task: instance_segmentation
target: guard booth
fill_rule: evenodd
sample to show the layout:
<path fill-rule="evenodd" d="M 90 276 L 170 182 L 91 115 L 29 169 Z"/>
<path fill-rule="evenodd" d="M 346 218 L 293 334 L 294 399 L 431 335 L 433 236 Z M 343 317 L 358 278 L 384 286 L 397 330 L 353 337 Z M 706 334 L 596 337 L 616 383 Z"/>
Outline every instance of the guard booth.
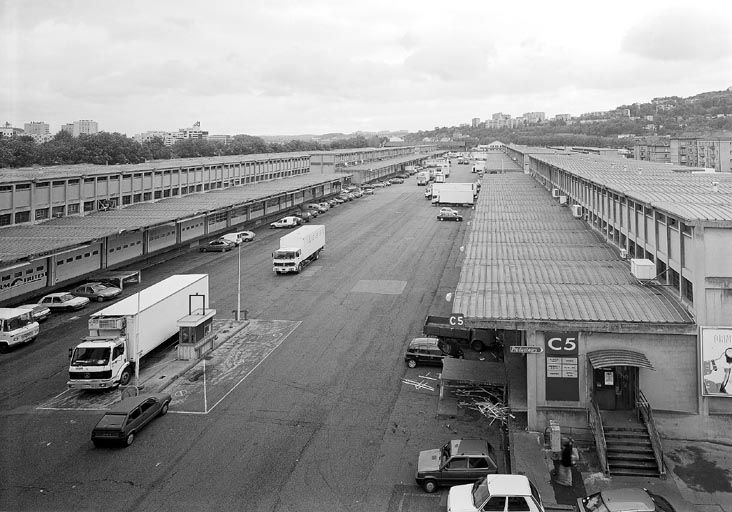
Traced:
<path fill-rule="evenodd" d="M 187 360 L 198 359 L 204 354 L 212 349 L 216 336 L 213 332 L 213 320 L 216 313 L 216 309 L 197 309 L 178 320 L 177 324 L 179 328 L 179 342 L 177 350 L 178 359 Z"/>

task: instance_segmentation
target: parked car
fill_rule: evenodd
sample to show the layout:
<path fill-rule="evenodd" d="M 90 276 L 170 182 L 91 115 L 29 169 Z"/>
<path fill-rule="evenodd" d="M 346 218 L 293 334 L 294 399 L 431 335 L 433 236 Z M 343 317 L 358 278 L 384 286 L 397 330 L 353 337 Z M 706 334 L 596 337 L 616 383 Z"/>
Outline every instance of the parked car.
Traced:
<path fill-rule="evenodd" d="M 404 183 L 404 179 L 399 177 L 394 177 L 389 180 L 391 184 L 400 184 Z"/>
<path fill-rule="evenodd" d="M 200 252 L 224 252 L 229 251 L 235 248 L 236 244 L 234 242 L 221 238 L 214 240 L 209 242 L 208 244 L 204 245 L 199 248 Z"/>
<path fill-rule="evenodd" d="M 475 512 L 512 510 L 530 512 L 545 512 L 540 494 L 537 489 L 526 476 L 509 474 L 494 474 L 485 476 L 475 483 L 455 486 L 450 489 L 447 500 L 447 512 Z"/>
<path fill-rule="evenodd" d="M 330 205 L 329 202 L 326 201 L 318 203 L 319 206 L 323 208 L 322 212 L 323 211 L 326 211 L 330 209 Z"/>
<path fill-rule="evenodd" d="M 108 285 L 100 282 L 90 282 L 79 286 L 71 290 L 72 294 L 77 296 L 84 297 L 101 302 L 105 300 L 110 300 L 119 297 L 122 293 L 122 289 L 117 287 Z"/>
<path fill-rule="evenodd" d="M 357 198 L 359 198 L 363 196 L 363 191 L 360 189 L 358 189 L 352 192 L 352 194 Z"/>
<path fill-rule="evenodd" d="M 342 203 L 342 201 L 340 202 L 335 199 L 336 198 L 331 198 L 328 202 L 330 207 L 334 207 Z"/>
<path fill-rule="evenodd" d="M 290 228 L 298 226 L 301 222 L 299 218 L 295 216 L 288 216 L 271 223 L 269 228 Z"/>
<path fill-rule="evenodd" d="M 456 210 L 452 208 L 446 207 L 442 207 L 439 212 L 441 214 L 445 213 L 449 214 L 451 213 L 456 215 L 460 213 Z"/>
<path fill-rule="evenodd" d="M 446 356 L 439 346 L 439 341 L 437 338 L 425 337 L 420 337 L 410 340 L 405 355 L 405 362 L 409 368 L 414 368 L 418 365 L 437 365 L 441 366 L 444 358 L 450 356 Z M 454 354 L 457 357 L 462 357 L 462 352 Z"/>
<path fill-rule="evenodd" d="M 312 203 L 313 204 L 308 204 L 306 208 L 310 211 L 312 212 L 323 213 L 327 211 L 328 207 L 324 206 L 322 203 L 318 204 Z"/>
<path fill-rule="evenodd" d="M 577 500 L 578 512 L 676 512 L 675 508 L 664 498 L 645 489 L 635 488 L 623 488 L 615 489 L 605 490 Z"/>
<path fill-rule="evenodd" d="M 365 195 L 373 195 L 374 193 L 374 189 L 370 187 L 367 187 L 362 190 L 364 196 Z"/>
<path fill-rule="evenodd" d="M 440 221 L 457 221 L 459 222 L 463 220 L 462 216 L 456 212 L 452 211 L 453 212 L 447 212 L 441 213 L 437 215 L 437 219 Z"/>
<path fill-rule="evenodd" d="M 339 196 L 332 199 L 335 201 L 336 201 L 337 204 L 342 204 L 346 202 L 347 200 Z"/>
<path fill-rule="evenodd" d="M 345 201 L 351 201 L 353 200 L 353 196 L 348 194 L 349 193 L 342 193 L 337 196 Z"/>
<path fill-rule="evenodd" d="M 153 419 L 158 416 L 162 416 L 167 413 L 171 399 L 171 395 L 164 393 L 155 393 L 136 396 L 124 399 L 113 406 L 102 417 L 92 431 L 91 438 L 95 446 L 100 446 L 105 443 L 120 443 L 126 446 L 131 445 L 139 431 Z"/>
<path fill-rule="evenodd" d="M 429 493 L 435 492 L 439 486 L 448 486 L 459 484 L 472 483 L 489 474 L 497 473 L 497 463 L 493 448 L 488 441 L 480 439 L 449 440 L 442 448 L 422 451 L 419 454 L 415 481 Z"/>
<path fill-rule="evenodd" d="M 309 222 L 314 219 L 315 215 L 312 213 L 308 211 L 298 211 L 295 216 L 297 218 L 300 220 L 300 224 Z"/>
<path fill-rule="evenodd" d="M 39 304 L 48 307 L 51 311 L 68 310 L 79 310 L 84 308 L 90 302 L 89 298 L 83 297 L 77 297 L 68 292 L 58 292 L 49 294 L 40 299 Z"/>
<path fill-rule="evenodd" d="M 383 182 L 375 182 L 368 185 L 372 188 L 382 188 L 385 186 Z"/>
<path fill-rule="evenodd" d="M 34 304 L 26 304 L 15 306 L 17 308 L 22 309 L 31 310 L 31 316 L 33 320 L 38 322 L 42 322 L 48 319 L 51 314 L 51 310 L 47 306 L 38 304 Z"/>
<path fill-rule="evenodd" d="M 240 243 L 245 242 L 253 241 L 255 237 L 255 233 L 251 231 L 240 231 L 224 234 L 219 238 L 235 243 L 235 245 L 239 245 Z"/>

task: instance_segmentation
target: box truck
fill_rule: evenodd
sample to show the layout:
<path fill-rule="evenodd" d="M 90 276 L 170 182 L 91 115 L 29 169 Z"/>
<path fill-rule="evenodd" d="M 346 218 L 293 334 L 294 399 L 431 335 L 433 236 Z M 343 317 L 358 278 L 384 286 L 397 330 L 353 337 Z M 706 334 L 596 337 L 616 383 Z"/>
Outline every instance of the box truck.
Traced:
<path fill-rule="evenodd" d="M 280 244 L 279 248 L 273 252 L 273 271 L 277 273 L 284 273 L 293 272 L 298 273 L 307 265 L 318 258 L 325 245 L 325 227 L 322 225 L 310 225 L 301 227 L 294 231 L 280 238 Z"/>
<path fill-rule="evenodd" d="M 432 201 L 433 205 L 447 205 L 466 206 L 473 205 L 475 201 L 476 191 L 475 183 L 434 183 L 432 189 Z"/>
<path fill-rule="evenodd" d="M 14 346 L 34 341 L 39 333 L 39 324 L 32 317 L 32 310 L 19 308 L 0 308 L 0 351 L 4 351 Z"/>
<path fill-rule="evenodd" d="M 71 352 L 68 387 L 72 389 L 105 389 L 129 383 L 142 358 L 178 333 L 177 321 L 188 314 L 192 303 L 195 309 L 208 305 L 209 286 L 207 274 L 186 274 L 172 276 L 91 315 L 88 321 L 89 334 Z M 199 296 L 192 300 L 190 296 Z"/>

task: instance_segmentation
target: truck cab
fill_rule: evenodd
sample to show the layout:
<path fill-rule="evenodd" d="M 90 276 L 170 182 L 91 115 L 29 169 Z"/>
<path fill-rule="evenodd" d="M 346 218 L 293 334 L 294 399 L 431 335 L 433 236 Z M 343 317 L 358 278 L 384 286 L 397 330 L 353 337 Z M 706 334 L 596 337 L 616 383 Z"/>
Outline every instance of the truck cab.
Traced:
<path fill-rule="evenodd" d="M 30 343 L 36 338 L 39 333 L 39 324 L 32 317 L 32 311 L 28 309 L 16 308 L 0 308 L 0 350 L 5 350 L 13 346 L 24 343 Z"/>
<path fill-rule="evenodd" d="M 125 319 L 121 318 L 113 319 L 105 319 L 89 318 L 90 336 L 85 337 L 70 353 L 69 380 L 67 384 L 71 389 L 105 389 L 118 385 L 128 385 L 131 379 L 134 367 L 129 361 L 128 355 L 126 350 L 127 340 L 124 335 Z"/>

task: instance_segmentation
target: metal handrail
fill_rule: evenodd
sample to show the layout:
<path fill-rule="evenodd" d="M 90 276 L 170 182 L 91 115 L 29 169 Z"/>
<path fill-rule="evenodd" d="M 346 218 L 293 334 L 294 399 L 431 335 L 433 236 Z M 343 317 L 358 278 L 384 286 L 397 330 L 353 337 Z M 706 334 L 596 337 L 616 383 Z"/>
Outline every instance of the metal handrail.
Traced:
<path fill-rule="evenodd" d="M 648 432 L 655 459 L 658 467 L 660 477 L 665 478 L 666 474 L 665 465 L 663 459 L 663 450 L 659 433 L 656 428 L 651 406 L 641 390 L 639 389 L 636 404 L 640 418 L 645 425 Z"/>
<path fill-rule="evenodd" d="M 590 399 L 590 405 L 588 409 L 588 422 L 592 430 L 601 470 L 607 477 L 610 473 L 607 452 L 607 448 L 602 420 L 600 413 L 599 407 L 593 399 Z"/>

